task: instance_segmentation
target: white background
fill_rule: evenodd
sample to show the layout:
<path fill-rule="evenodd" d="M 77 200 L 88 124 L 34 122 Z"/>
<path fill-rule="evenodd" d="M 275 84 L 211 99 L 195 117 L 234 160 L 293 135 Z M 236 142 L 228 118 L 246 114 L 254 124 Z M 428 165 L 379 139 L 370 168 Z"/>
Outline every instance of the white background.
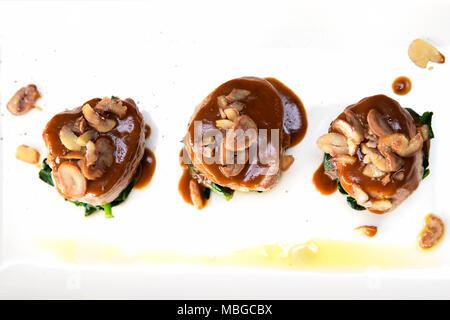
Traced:
<path fill-rule="evenodd" d="M 277 243 L 300 243 L 312 238 L 359 239 L 351 230 L 362 223 L 379 225 L 379 234 L 370 241 L 395 245 L 413 243 L 422 225 L 423 216 L 432 211 L 447 220 L 446 204 L 448 173 L 446 167 L 448 128 L 449 64 L 435 65 L 432 71 L 417 68 L 407 57 L 407 47 L 412 40 L 419 37 L 428 40 L 449 56 L 450 5 L 442 1 L 379 1 L 375 4 L 345 1 L 292 2 L 288 1 L 202 1 L 24 2 L 0 2 L 0 63 L 1 163 L 1 246 L 0 297 L 134 298 L 279 298 L 449 297 L 448 238 L 431 254 L 443 256 L 445 263 L 432 270 L 363 271 L 356 273 L 316 273 L 257 270 L 240 268 L 208 268 L 179 265 L 174 266 L 65 264 L 37 248 L 36 242 L 43 239 L 74 239 L 82 244 L 77 253 L 81 262 L 90 261 L 89 244 L 117 245 L 132 253 L 162 251 L 215 255 L 254 245 Z M 181 172 L 178 155 L 188 120 L 195 107 L 209 92 L 226 80 L 247 75 L 278 78 L 299 95 L 308 112 L 309 128 L 303 143 L 289 151 L 297 160 L 274 190 L 266 194 L 237 194 L 229 203 L 214 195 L 208 207 L 200 212 L 183 202 L 176 189 Z M 46 154 L 41 134 L 47 121 L 57 112 L 78 106 L 91 98 L 111 95 L 134 98 L 152 128 L 152 137 L 148 143 L 157 157 L 156 173 L 150 185 L 141 191 L 134 191 L 125 205 L 114 208 L 115 219 L 106 220 L 101 214 L 86 220 L 81 210 L 63 201 L 55 191 L 37 179 L 37 168 L 14 160 L 16 145 L 27 144 Z M 311 183 L 312 175 L 322 159 L 314 141 L 325 131 L 331 121 L 346 106 L 364 97 L 381 92 L 420 112 L 433 109 L 436 139 L 432 141 L 431 176 L 424 181 L 416 193 L 391 214 L 382 216 L 350 210 L 340 195 L 322 197 Z M 19 119 L 5 111 L 6 102 L 18 88 L 29 83 L 35 83 L 43 96 L 37 103 L 44 111 L 34 110 Z M 412 79 L 412 91 L 404 97 L 393 96 L 391 82 L 401 74 Z M 418 286 L 435 290 L 411 290 Z"/>

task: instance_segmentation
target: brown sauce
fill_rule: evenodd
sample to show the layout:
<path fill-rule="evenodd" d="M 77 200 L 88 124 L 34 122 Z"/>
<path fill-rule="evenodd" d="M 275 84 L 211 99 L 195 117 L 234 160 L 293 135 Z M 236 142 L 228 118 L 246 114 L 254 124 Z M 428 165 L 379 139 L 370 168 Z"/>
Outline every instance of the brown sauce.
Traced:
<path fill-rule="evenodd" d="M 148 139 L 150 137 L 151 133 L 151 127 L 147 124 L 145 124 L 145 139 Z"/>
<path fill-rule="evenodd" d="M 392 85 L 393 92 L 399 95 L 406 95 L 411 89 L 412 85 L 410 79 L 406 77 L 402 76 L 395 79 Z"/>
<path fill-rule="evenodd" d="M 87 191 L 84 197 L 86 199 L 95 197 L 106 193 L 115 188 L 117 183 L 123 175 L 126 170 L 129 170 L 131 163 L 137 159 L 136 154 L 143 152 L 144 129 L 145 125 L 143 118 L 133 101 L 127 99 L 122 101 L 127 107 L 126 115 L 121 119 L 115 117 L 117 124 L 115 128 L 108 132 L 99 134 L 99 137 L 106 137 L 112 141 L 115 147 L 114 160 L 112 164 L 101 178 L 94 180 L 90 180 L 87 185 Z M 62 143 L 59 137 L 59 133 L 62 127 L 67 124 L 73 124 L 82 114 L 81 107 L 75 109 L 63 112 L 56 115 L 48 122 L 43 134 L 49 153 L 48 158 L 49 162 L 56 166 L 56 159 L 64 157 L 69 151 Z M 93 107 L 102 99 L 95 98 L 87 102 Z"/>
<path fill-rule="evenodd" d="M 180 179 L 178 186 L 179 193 L 180 193 L 182 197 L 185 202 L 190 204 L 193 205 L 193 203 L 190 194 L 190 187 L 189 185 L 191 180 L 191 176 L 188 169 L 184 167 L 183 173 Z"/>
<path fill-rule="evenodd" d="M 323 163 L 322 162 L 320 166 L 319 167 L 315 172 L 313 176 L 313 182 L 317 190 L 323 195 L 330 195 L 336 192 L 337 188 L 337 183 L 333 180 L 327 175 L 325 173 Z"/>
<path fill-rule="evenodd" d="M 274 78 L 264 78 L 268 81 L 275 87 L 279 94 L 282 100 L 284 108 L 284 130 L 286 134 L 290 136 L 289 143 L 288 147 L 292 147 L 296 145 L 301 142 L 305 135 L 308 127 L 307 116 L 305 109 L 302 102 L 294 92 L 285 85 L 278 80 Z"/>
<path fill-rule="evenodd" d="M 134 187 L 136 189 L 141 189 L 147 186 L 150 182 L 152 178 L 155 171 L 156 164 L 156 160 L 154 155 L 152 151 L 149 149 L 145 149 L 144 155 L 141 161 L 140 166 L 140 174 L 138 179 Z"/>

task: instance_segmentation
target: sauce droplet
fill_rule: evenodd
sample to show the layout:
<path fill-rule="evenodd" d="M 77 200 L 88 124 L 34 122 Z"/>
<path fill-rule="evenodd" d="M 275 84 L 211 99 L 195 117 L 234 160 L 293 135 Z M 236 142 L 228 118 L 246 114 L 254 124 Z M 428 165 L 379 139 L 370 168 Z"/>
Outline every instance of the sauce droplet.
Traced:
<path fill-rule="evenodd" d="M 325 173 L 323 164 L 321 163 L 320 167 L 318 168 L 314 174 L 313 178 L 313 182 L 317 190 L 323 195 L 330 195 L 334 193 L 337 189 L 337 183 L 333 180 L 327 175 Z"/>
<path fill-rule="evenodd" d="M 406 95 L 411 89 L 412 85 L 410 79 L 406 77 L 402 76 L 395 79 L 392 85 L 393 92 L 399 95 Z"/>

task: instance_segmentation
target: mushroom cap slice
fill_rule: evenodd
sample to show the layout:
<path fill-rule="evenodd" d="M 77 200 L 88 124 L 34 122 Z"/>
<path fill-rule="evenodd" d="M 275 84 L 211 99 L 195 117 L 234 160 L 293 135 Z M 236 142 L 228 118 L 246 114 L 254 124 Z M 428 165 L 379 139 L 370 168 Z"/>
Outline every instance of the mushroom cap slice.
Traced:
<path fill-rule="evenodd" d="M 10 113 L 16 116 L 24 115 L 34 108 L 34 104 L 36 100 L 40 97 L 40 95 L 35 85 L 31 84 L 18 90 L 13 96 L 7 104 L 7 108 Z"/>
<path fill-rule="evenodd" d="M 74 163 L 69 161 L 65 161 L 58 166 L 53 175 L 55 179 L 60 190 L 67 198 L 72 199 L 84 196 L 86 192 L 87 188 L 87 184 L 86 180 L 79 167 Z"/>
<path fill-rule="evenodd" d="M 89 104 L 85 104 L 82 109 L 83 114 L 86 120 L 88 121 L 89 125 L 101 133 L 106 133 L 112 130 L 116 125 L 117 124 L 115 120 L 113 119 L 106 118 L 102 116 L 93 109 Z"/>

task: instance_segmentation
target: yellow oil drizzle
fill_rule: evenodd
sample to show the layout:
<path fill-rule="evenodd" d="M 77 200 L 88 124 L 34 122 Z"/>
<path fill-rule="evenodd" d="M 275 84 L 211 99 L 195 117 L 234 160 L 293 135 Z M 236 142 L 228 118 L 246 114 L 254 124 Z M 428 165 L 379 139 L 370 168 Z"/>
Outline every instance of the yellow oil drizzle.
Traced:
<path fill-rule="evenodd" d="M 144 252 L 132 254 L 117 246 L 104 244 L 93 241 L 81 240 L 45 240 L 41 239 L 35 242 L 38 248 L 55 256 L 60 260 L 74 264 L 100 265 L 105 264 L 123 265 L 148 263 L 149 264 L 184 264 L 208 266 L 238 266 L 301 270 L 325 270 L 348 271 L 363 270 L 374 266 L 382 269 L 421 268 L 439 265 L 442 261 L 435 256 L 427 254 L 415 247 L 372 244 L 365 242 L 342 241 L 322 239 L 312 240 L 302 244 L 294 245 L 283 245 L 275 244 L 250 247 L 224 255 L 211 256 L 203 255 L 188 255 L 172 252 Z M 91 254 L 83 253 L 86 248 Z"/>

